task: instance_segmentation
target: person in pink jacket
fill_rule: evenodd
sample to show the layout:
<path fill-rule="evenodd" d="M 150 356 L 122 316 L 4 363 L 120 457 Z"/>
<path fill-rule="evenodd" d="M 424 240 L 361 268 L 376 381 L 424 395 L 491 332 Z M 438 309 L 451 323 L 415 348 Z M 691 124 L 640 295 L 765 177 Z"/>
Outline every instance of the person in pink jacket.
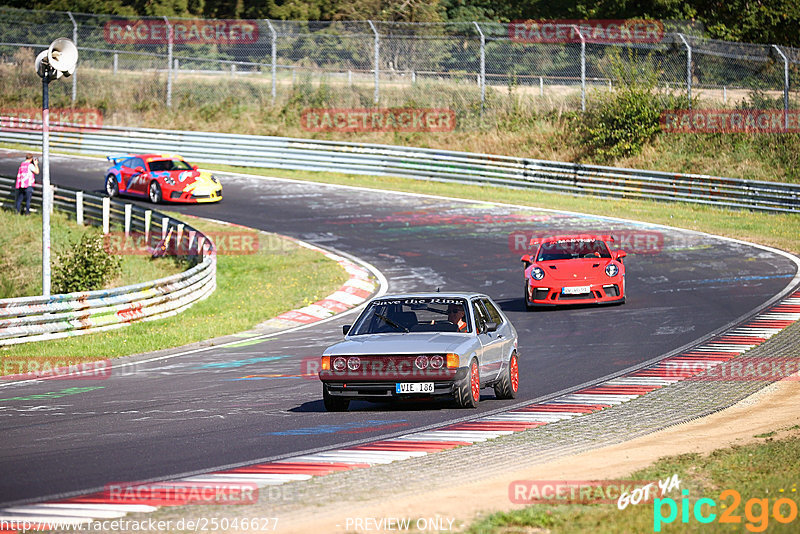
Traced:
<path fill-rule="evenodd" d="M 16 186 L 15 211 L 21 214 L 30 214 L 30 204 L 33 192 L 35 180 L 35 174 L 39 173 L 38 159 L 32 154 L 28 153 L 24 162 L 21 163 L 17 173 Z M 22 200 L 24 195 L 25 201 L 25 209 L 23 213 L 22 209 Z"/>

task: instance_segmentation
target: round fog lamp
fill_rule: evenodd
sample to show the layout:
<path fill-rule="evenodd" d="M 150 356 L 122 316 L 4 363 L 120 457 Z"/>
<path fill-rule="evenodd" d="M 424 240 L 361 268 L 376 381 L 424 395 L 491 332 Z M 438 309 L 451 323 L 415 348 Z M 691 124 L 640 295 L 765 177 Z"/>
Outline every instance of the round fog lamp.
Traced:
<path fill-rule="evenodd" d="M 360 358 L 356 357 L 350 357 L 347 361 L 347 366 L 349 370 L 354 371 L 358 370 L 360 367 L 361 361 L 360 363 Z"/>
<path fill-rule="evenodd" d="M 415 360 L 415 366 L 419 369 L 424 369 L 428 367 L 429 361 L 428 357 L 424 355 L 419 355 Z"/>
<path fill-rule="evenodd" d="M 441 369 L 444 365 L 444 358 L 440 355 L 435 355 L 431 357 L 430 362 L 430 366 L 435 369 Z"/>
<path fill-rule="evenodd" d="M 346 361 L 343 357 L 338 357 L 333 360 L 333 366 L 334 370 L 339 371 L 343 371 L 346 367 Z"/>

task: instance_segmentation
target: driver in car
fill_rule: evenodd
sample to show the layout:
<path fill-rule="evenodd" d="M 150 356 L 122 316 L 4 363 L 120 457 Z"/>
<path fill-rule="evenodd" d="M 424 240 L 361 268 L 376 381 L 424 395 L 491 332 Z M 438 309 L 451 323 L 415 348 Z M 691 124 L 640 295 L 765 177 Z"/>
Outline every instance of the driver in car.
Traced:
<path fill-rule="evenodd" d="M 457 326 L 459 332 L 466 332 L 468 327 L 468 326 L 465 320 L 465 312 L 463 306 L 458 304 L 452 304 L 448 306 L 448 321 L 449 321 Z"/>

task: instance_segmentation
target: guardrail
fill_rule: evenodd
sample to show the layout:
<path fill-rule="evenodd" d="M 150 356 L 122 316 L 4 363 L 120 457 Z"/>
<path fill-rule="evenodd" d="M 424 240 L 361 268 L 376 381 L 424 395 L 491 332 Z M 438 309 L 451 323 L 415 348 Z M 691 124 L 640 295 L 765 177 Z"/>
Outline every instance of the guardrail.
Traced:
<path fill-rule="evenodd" d="M 51 132 L 50 146 L 61 150 L 89 154 L 164 152 L 176 152 L 193 161 L 244 166 L 373 175 L 396 176 L 419 179 L 538 189 L 564 193 L 616 198 L 644 199 L 685 202 L 735 208 L 780 212 L 800 213 L 800 185 L 739 179 L 568 163 L 495 155 L 397 146 L 248 135 L 151 129 L 113 128 L 84 128 L 79 131 Z M 3 128 L 0 132 L 0 141 L 36 146 L 41 136 L 34 121 L 30 121 L 29 128 Z"/>
<path fill-rule="evenodd" d="M 52 186 L 53 208 L 74 214 L 78 223 L 102 225 L 106 234 L 112 224 L 118 223 L 127 234 L 142 233 L 145 243 L 156 243 L 164 240 L 178 250 L 194 251 L 198 262 L 186 271 L 156 280 L 118 288 L 56 295 L 13 298 L 0 300 L 0 346 L 67 337 L 118 328 L 134 322 L 158 319 L 177 314 L 212 293 L 216 286 L 216 259 L 214 245 L 205 235 L 185 223 L 171 219 L 162 213 L 62 186 Z M 14 205 L 14 179 L 0 175 L 0 206 L 5 207 Z M 42 188 L 36 186 L 31 208 L 40 210 L 42 205 Z"/>

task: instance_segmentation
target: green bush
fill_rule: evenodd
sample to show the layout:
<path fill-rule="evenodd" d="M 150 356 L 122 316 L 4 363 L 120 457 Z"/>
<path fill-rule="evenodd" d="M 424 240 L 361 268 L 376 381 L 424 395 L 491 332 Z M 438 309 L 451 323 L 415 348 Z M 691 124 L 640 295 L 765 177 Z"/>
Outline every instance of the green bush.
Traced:
<path fill-rule="evenodd" d="M 121 258 L 110 255 L 104 247 L 103 236 L 98 233 L 91 232 L 82 235 L 79 241 L 66 250 L 57 255 L 52 279 L 54 292 L 59 293 L 67 293 L 100 289 L 121 272 Z"/>
<path fill-rule="evenodd" d="M 684 108 L 689 105 L 685 97 L 678 97 L 666 91 L 658 89 L 658 66 L 650 56 L 643 58 L 636 58 L 630 57 L 623 60 L 619 54 L 611 55 L 607 58 L 607 68 L 611 77 L 617 81 L 617 87 L 613 92 L 603 93 L 590 101 L 582 129 L 582 135 L 587 153 L 598 161 L 609 161 L 638 154 L 646 143 L 652 140 L 660 131 L 660 119 L 662 110 Z"/>

